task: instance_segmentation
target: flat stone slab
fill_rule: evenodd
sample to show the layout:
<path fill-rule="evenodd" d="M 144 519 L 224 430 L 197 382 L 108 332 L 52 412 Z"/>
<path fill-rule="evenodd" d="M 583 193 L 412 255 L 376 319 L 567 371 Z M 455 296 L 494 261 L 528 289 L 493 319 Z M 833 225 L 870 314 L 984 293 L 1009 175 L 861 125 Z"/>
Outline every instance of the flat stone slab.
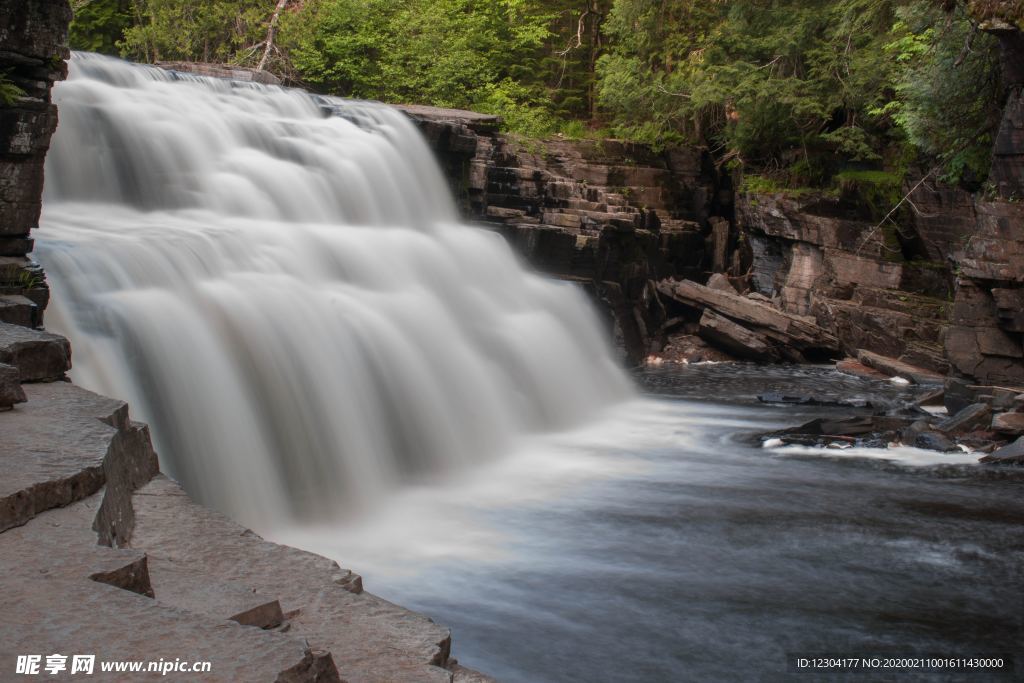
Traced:
<path fill-rule="evenodd" d="M 884 380 L 889 378 L 890 376 L 866 365 L 852 358 L 847 358 L 836 362 L 836 370 L 841 373 L 866 379 L 877 380 Z"/>
<path fill-rule="evenodd" d="M 1024 437 L 1020 437 L 1015 441 L 999 449 L 992 453 L 981 458 L 979 462 L 990 464 L 1017 465 L 1024 466 Z"/>
<path fill-rule="evenodd" d="M 164 561 L 187 567 L 213 581 L 243 585 L 263 595 L 276 597 L 288 619 L 289 635 L 306 639 L 314 649 L 330 652 L 342 679 L 351 683 L 388 681 L 392 683 L 450 683 L 453 673 L 443 667 L 449 662 L 450 632 L 424 616 L 402 608 L 370 594 L 352 592 L 352 574 L 325 557 L 268 542 L 217 513 L 194 504 L 176 483 L 160 475 L 134 494 L 135 527 L 130 546 L 146 553 L 155 568 Z M 159 580 L 154 578 L 159 601 Z"/>
<path fill-rule="evenodd" d="M 261 595 L 253 589 L 238 583 L 219 581 L 172 560 L 149 560 L 148 571 L 155 596 L 159 602 L 218 620 L 230 620 L 240 624 L 265 629 L 279 627 L 285 620 L 278 600 Z"/>
<path fill-rule="evenodd" d="M 1024 413 L 1015 412 L 1011 413 L 1002 413 L 995 416 L 992 421 L 992 429 L 1003 434 L 1014 436 L 1021 436 L 1024 432 Z"/>
<path fill-rule="evenodd" d="M 0 295 L 0 322 L 19 326 L 32 327 L 38 324 L 40 315 L 38 306 L 24 295 Z"/>
<path fill-rule="evenodd" d="M 62 509 L 45 512 L 23 526 L 0 534 L 0 570 L 5 579 L 0 598 L 0 671 L 13 675 L 18 655 L 42 655 L 60 654 L 68 657 L 67 665 L 74 655 L 96 655 L 95 672 L 88 680 L 105 681 L 127 680 L 126 674 L 101 673 L 101 661 L 210 661 L 210 672 L 194 679 L 232 683 L 239 681 L 340 681 L 326 655 L 311 652 L 301 637 L 244 626 L 227 621 L 207 619 L 163 604 L 138 592 L 91 578 L 138 562 L 144 555 L 136 550 L 119 550 L 96 545 L 96 535 L 89 528 L 100 504 L 99 494 Z M 181 673 L 166 680 L 184 680 Z"/>
<path fill-rule="evenodd" d="M 946 377 L 941 374 L 903 362 L 897 359 L 886 357 L 876 353 L 865 350 L 859 350 L 857 356 L 857 360 L 864 365 L 879 371 L 889 376 L 895 376 L 902 377 L 914 383 L 924 385 L 944 385 Z"/>
<path fill-rule="evenodd" d="M 435 107 L 424 105 L 394 105 L 395 108 L 412 116 L 430 120 L 449 121 L 498 124 L 501 120 L 499 116 L 465 110 Z"/>
<path fill-rule="evenodd" d="M 127 406 L 124 402 L 102 397 L 65 382 L 22 385 L 29 401 L 10 411 L 0 413 L 0 468 L 0 531 L 25 523 L 40 512 L 80 500 L 98 491 L 106 483 L 102 464 L 120 427 L 127 423 Z"/>
<path fill-rule="evenodd" d="M 763 336 L 723 316 L 717 314 L 712 309 L 708 309 L 703 312 L 699 325 L 699 334 L 701 338 L 716 346 L 739 357 L 760 361 L 770 361 L 779 359 L 779 355 L 769 340 Z"/>
<path fill-rule="evenodd" d="M 780 352 L 795 352 L 792 360 L 802 360 L 801 354 L 821 355 L 834 357 L 838 352 L 839 342 L 831 333 L 817 325 L 813 319 L 784 312 L 764 303 L 737 294 L 710 288 L 688 280 L 676 281 L 663 280 L 657 284 L 657 292 L 686 306 L 703 311 L 710 309 L 775 342 Z"/>
<path fill-rule="evenodd" d="M 43 331 L 17 325 L 0 322 L 0 362 L 18 368 L 22 382 L 47 382 L 62 379 L 71 367 L 71 350 L 69 341 L 63 337 Z"/>

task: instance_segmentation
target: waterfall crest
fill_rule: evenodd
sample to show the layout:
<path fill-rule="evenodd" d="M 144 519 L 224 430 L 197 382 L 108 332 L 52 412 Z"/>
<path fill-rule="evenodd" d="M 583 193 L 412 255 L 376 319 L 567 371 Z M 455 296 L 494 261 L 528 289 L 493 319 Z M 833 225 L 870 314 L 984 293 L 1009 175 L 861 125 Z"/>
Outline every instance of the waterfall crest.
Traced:
<path fill-rule="evenodd" d="M 198 498 L 259 529 L 293 520 L 329 518 L 407 482 L 466 466 L 506 451 L 521 434 L 567 427 L 630 395 L 629 382 L 615 364 L 587 300 L 571 285 L 543 279 L 523 269 L 499 235 L 459 224 L 448 190 L 429 149 L 405 115 L 383 105 L 312 96 L 300 91 L 178 74 L 95 55 L 74 54 L 68 80 L 54 88 L 61 119 L 47 161 L 44 213 L 36 251 L 54 287 L 48 325 L 72 338 L 75 352 L 73 378 L 87 388 L 129 400 L 136 415 L 150 423 L 163 468 Z"/>

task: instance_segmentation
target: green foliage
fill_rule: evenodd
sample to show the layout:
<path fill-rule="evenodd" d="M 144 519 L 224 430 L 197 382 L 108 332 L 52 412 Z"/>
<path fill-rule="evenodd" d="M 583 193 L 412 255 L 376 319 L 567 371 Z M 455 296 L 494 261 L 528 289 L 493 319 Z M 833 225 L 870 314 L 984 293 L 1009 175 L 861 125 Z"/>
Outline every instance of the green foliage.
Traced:
<path fill-rule="evenodd" d="M 133 24 L 132 0 L 79 0 L 72 3 L 74 17 L 69 30 L 69 42 L 72 49 L 100 53 L 117 56 L 121 53 L 118 45 L 124 38 L 124 33 Z"/>
<path fill-rule="evenodd" d="M 25 93 L 22 89 L 7 79 L 7 72 L 0 72 L 0 103 L 4 106 L 11 106 L 17 102 Z"/>
<path fill-rule="evenodd" d="M 526 136 L 588 138 L 605 133 L 662 148 L 678 144 L 705 145 L 723 168 L 768 177 L 783 186 L 833 188 L 848 167 L 887 169 L 900 175 L 910 163 L 939 168 L 944 179 L 982 187 L 1002 97 L 995 39 L 977 30 L 974 22 L 1006 4 L 976 0 L 967 4 L 916 0 L 438 0 L 290 0 L 282 14 L 270 69 L 294 83 L 327 93 L 393 102 L 473 109 L 502 116 L 510 130 Z M 261 56 L 276 0 L 72 0 L 77 12 L 71 36 L 75 48 L 120 53 L 139 61 L 188 60 L 254 65 Z"/>
<path fill-rule="evenodd" d="M 281 30 L 294 66 L 304 83 L 334 94 L 396 102 L 411 102 L 458 108 L 471 108 L 504 116 L 511 128 L 530 135 L 545 135 L 557 129 L 558 121 L 548 107 L 543 86 L 523 76 L 550 36 L 548 27 L 554 16 L 539 3 L 522 0 L 414 0 L 402 4 L 381 0 L 311 0 Z"/>
<path fill-rule="evenodd" d="M 252 58 L 259 50 L 254 48 L 264 39 L 274 3 L 267 0 L 132 0 L 133 23 L 124 33 L 124 39 L 119 44 L 123 55 L 141 61 L 151 62 L 181 60 L 186 61 L 240 63 Z"/>
<path fill-rule="evenodd" d="M 1001 115 L 998 46 L 996 39 L 980 32 L 960 12 L 949 18 L 928 5 L 916 4 L 901 9 L 899 21 L 893 27 L 891 40 L 885 47 L 887 54 L 901 67 L 894 85 L 895 99 L 871 111 L 873 115 L 891 118 L 915 148 L 938 161 L 943 171 L 943 179 L 952 182 L 964 181 L 979 186 L 988 173 L 993 136 Z"/>

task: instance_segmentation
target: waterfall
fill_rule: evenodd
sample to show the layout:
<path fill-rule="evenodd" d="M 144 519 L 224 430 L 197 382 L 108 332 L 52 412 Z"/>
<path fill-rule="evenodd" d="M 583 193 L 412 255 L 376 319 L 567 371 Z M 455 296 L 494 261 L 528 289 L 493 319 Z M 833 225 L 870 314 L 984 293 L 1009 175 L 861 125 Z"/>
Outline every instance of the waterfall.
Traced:
<path fill-rule="evenodd" d="M 130 401 L 135 415 L 150 423 L 163 468 L 198 499 L 260 529 L 285 521 L 332 519 L 405 484 L 426 480 L 508 452 L 522 435 L 569 427 L 630 395 L 630 383 L 614 362 L 594 313 L 575 286 L 539 277 L 522 268 L 500 235 L 459 224 L 451 197 L 429 149 L 404 114 L 379 104 L 312 96 L 302 91 L 191 76 L 87 54 L 74 54 L 68 80 L 54 88 L 61 120 L 46 162 L 46 191 L 36 250 L 53 286 L 47 325 L 73 339 L 75 381 L 89 389 Z"/>

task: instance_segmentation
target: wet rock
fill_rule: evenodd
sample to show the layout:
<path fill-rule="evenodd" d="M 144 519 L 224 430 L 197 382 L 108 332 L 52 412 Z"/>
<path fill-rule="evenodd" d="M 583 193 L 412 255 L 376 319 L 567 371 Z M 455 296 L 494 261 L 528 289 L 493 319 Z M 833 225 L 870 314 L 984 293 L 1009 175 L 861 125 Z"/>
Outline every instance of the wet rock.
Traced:
<path fill-rule="evenodd" d="M 968 381 L 957 378 L 948 378 L 945 382 L 945 387 L 944 404 L 950 416 L 954 415 L 970 405 L 976 403 L 975 392 L 971 389 L 971 385 Z"/>
<path fill-rule="evenodd" d="M 829 447 L 834 443 L 846 444 L 863 447 L 886 447 L 890 442 L 898 440 L 901 436 L 912 424 L 912 418 L 893 416 L 864 416 L 844 419 L 821 418 L 816 419 L 797 427 L 769 434 L 764 436 L 779 439 L 784 443 L 820 447 Z"/>
<path fill-rule="evenodd" d="M 57 335 L 16 325 L 0 323 L 0 362 L 17 368 L 22 382 L 47 382 L 63 379 L 71 366 L 71 349 L 67 339 Z"/>
<path fill-rule="evenodd" d="M 27 399 L 20 382 L 20 376 L 17 368 L 9 365 L 0 364 L 0 411 L 10 410 L 16 403 L 24 403 Z"/>
<path fill-rule="evenodd" d="M 991 417 L 991 407 L 981 402 L 968 406 L 954 415 L 939 422 L 936 426 L 937 431 L 947 434 L 961 434 L 989 427 Z"/>
<path fill-rule="evenodd" d="M 925 431 L 915 437 L 912 445 L 918 448 L 943 452 L 951 452 L 960 450 L 956 444 L 941 433 L 934 431 Z"/>
<path fill-rule="evenodd" d="M 917 420 L 901 431 L 901 441 L 906 444 L 914 444 L 918 437 L 923 434 L 932 430 L 932 426 L 930 422 L 926 420 Z"/>
<path fill-rule="evenodd" d="M 781 392 L 766 392 L 758 395 L 758 400 L 763 403 L 771 403 L 795 405 L 820 406 L 830 406 L 860 408 L 872 407 L 872 403 L 866 399 L 857 397 L 846 398 L 817 396 L 812 394 L 789 395 Z"/>
<path fill-rule="evenodd" d="M 1014 442 L 997 450 L 990 454 L 981 458 L 979 462 L 990 464 L 1019 465 L 1024 467 L 1024 437 L 1020 437 Z"/>
<path fill-rule="evenodd" d="M 917 367 L 894 358 L 887 357 L 865 350 L 859 350 L 856 358 L 860 363 L 892 377 L 903 377 L 916 384 L 929 385 L 941 385 L 945 383 L 945 376 L 939 374 L 923 368 Z"/>
<path fill-rule="evenodd" d="M 993 417 L 991 425 L 993 430 L 1001 434 L 1012 436 L 1019 436 L 1024 434 L 1024 413 L 1017 412 L 997 414 Z"/>

